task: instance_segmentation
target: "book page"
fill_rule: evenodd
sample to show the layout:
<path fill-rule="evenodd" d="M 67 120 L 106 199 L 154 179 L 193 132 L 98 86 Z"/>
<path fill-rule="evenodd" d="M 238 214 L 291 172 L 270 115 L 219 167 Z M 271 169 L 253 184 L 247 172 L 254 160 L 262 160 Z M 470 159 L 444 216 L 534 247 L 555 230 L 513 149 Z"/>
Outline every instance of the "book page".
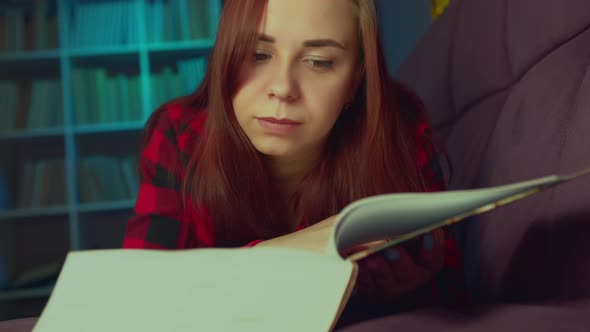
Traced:
<path fill-rule="evenodd" d="M 348 205 L 339 215 L 331 235 L 326 254 L 334 256 L 353 247 L 375 241 L 395 239 L 384 245 L 368 250 L 367 254 L 392 244 L 401 242 L 439 227 L 462 220 L 465 216 L 483 213 L 503 205 L 509 204 L 589 172 L 589 170 L 567 177 L 555 175 L 501 186 L 477 189 L 440 192 L 406 193 L 386 194 L 365 198 Z"/>
<path fill-rule="evenodd" d="M 39 332 L 50 331 L 209 331 L 329 331 L 351 287 L 354 270 L 354 263 L 302 251 L 272 248 L 254 248 L 250 249 L 201 249 L 178 251 L 132 250 L 113 250 L 74 252 L 69 255 L 51 297 L 34 330 Z"/>

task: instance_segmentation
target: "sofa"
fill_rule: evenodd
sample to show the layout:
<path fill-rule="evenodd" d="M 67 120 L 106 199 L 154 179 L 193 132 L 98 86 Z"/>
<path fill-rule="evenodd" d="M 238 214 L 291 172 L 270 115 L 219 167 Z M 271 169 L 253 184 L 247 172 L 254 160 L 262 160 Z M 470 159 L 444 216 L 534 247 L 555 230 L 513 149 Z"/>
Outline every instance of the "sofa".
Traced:
<path fill-rule="evenodd" d="M 590 0 L 452 0 L 449 9 L 428 30 L 415 49 L 397 71 L 396 78 L 414 90 L 424 101 L 436 131 L 436 137 L 445 149 L 450 162 L 447 173 L 449 189 L 465 189 L 499 185 L 551 174 L 570 173 L 590 166 Z M 379 331 L 521 331 L 590 331 L 590 177 L 586 177 L 477 217 L 453 227 L 464 256 L 464 269 L 471 302 L 468 308 L 427 308 L 376 318 L 342 328 L 344 332 Z"/>

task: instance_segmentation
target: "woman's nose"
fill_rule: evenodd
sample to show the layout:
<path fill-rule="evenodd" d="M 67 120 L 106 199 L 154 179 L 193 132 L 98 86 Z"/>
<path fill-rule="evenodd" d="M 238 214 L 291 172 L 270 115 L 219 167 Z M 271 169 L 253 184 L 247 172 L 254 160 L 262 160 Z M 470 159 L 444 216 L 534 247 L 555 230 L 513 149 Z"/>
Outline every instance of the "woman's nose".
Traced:
<path fill-rule="evenodd" d="M 285 65 L 278 66 L 276 71 L 269 73 L 273 76 L 270 82 L 268 93 L 269 98 L 273 99 L 275 98 L 281 101 L 292 103 L 296 101 L 300 98 L 300 92 L 299 83 L 293 70 L 290 65 Z"/>

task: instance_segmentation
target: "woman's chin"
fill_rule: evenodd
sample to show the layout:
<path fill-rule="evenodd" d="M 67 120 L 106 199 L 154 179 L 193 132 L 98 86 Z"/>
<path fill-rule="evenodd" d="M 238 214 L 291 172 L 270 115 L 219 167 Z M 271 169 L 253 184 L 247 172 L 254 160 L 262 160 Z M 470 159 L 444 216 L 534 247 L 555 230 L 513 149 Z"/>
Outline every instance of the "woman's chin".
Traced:
<path fill-rule="evenodd" d="M 293 155 L 293 152 L 288 149 L 257 149 L 259 152 L 265 156 L 273 158 L 285 158 Z"/>
<path fill-rule="evenodd" d="M 265 144 L 264 143 L 254 144 L 257 151 L 264 155 L 268 157 L 272 157 L 283 158 L 294 155 L 295 151 L 292 147 L 281 144 L 274 144 L 269 142 Z"/>

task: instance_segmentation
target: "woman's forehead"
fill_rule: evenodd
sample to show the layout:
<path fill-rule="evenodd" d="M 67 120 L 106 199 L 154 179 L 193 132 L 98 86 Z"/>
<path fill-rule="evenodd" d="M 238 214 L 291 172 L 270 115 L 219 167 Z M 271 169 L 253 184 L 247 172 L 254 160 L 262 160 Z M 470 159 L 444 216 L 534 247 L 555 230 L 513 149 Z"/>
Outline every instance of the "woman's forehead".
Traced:
<path fill-rule="evenodd" d="M 274 37 L 279 44 L 282 39 L 299 39 L 303 40 L 316 39 L 326 39 L 326 38 L 338 40 L 343 43 L 351 43 L 358 30 L 353 3 L 349 0 L 268 0 L 268 4 L 259 27 L 259 33 Z"/>

